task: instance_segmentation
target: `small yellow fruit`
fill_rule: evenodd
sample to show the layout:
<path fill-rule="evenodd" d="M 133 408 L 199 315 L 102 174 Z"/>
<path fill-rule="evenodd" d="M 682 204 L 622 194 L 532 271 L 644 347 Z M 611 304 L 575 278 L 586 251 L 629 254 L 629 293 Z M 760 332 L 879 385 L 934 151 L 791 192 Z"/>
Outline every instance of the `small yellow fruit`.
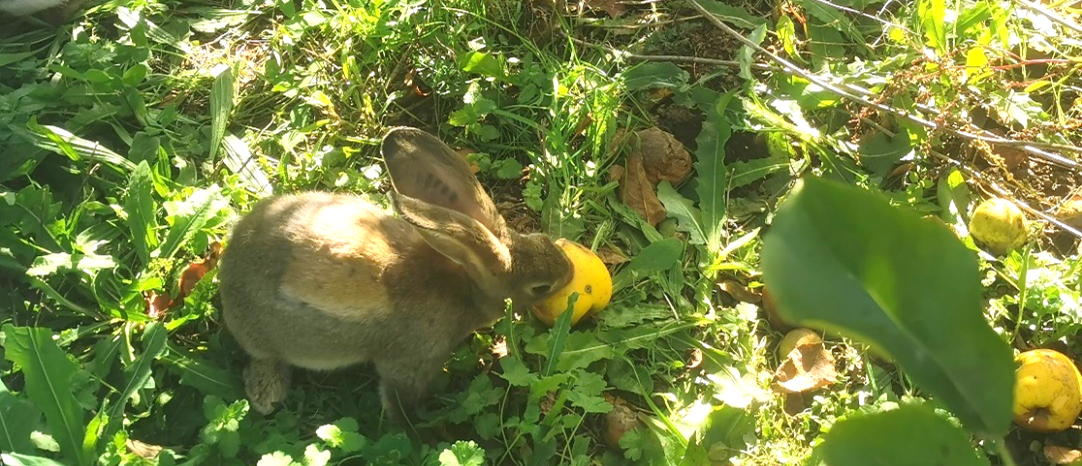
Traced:
<path fill-rule="evenodd" d="M 970 220 L 969 227 L 970 232 L 974 239 L 985 246 L 991 252 L 997 255 L 1002 255 L 1025 244 L 1027 237 L 1027 227 L 1025 217 L 1020 209 L 1013 203 L 1004 199 L 994 198 L 983 202 L 974 211 Z"/>
<path fill-rule="evenodd" d="M 780 359 L 784 360 L 793 350 L 799 346 L 818 343 L 822 341 L 818 333 L 806 328 L 797 328 L 787 333 L 781 341 L 778 347 L 778 355 Z"/>
<path fill-rule="evenodd" d="M 1059 432 L 1071 426 L 1082 411 L 1082 375 L 1072 361 L 1066 356 L 1056 351 L 1047 349 L 1036 349 L 1021 353 L 1014 359 L 1017 365 L 1013 412 L 1015 422 L 1028 429 L 1041 432 Z"/>
<path fill-rule="evenodd" d="M 608 305 L 612 296 L 613 286 L 611 275 L 602 261 L 593 251 L 577 243 L 560 238 L 554 243 L 562 249 L 572 265 L 572 277 L 567 285 L 553 294 L 550 298 L 534 307 L 532 313 L 549 326 L 553 326 L 557 318 L 567 309 L 569 299 L 576 291 L 579 295 L 573 308 L 572 325 L 578 323 L 583 317 L 597 313 Z"/>

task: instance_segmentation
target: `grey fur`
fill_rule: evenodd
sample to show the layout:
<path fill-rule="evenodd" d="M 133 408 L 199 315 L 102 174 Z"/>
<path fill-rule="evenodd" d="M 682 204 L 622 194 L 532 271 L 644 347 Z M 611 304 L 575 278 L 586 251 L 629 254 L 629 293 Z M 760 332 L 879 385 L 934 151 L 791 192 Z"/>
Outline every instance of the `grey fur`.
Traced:
<path fill-rule="evenodd" d="M 509 230 L 463 159 L 435 137 L 415 128 L 393 128 L 385 137 L 381 148 L 394 186 L 391 202 L 401 218 L 395 218 L 357 197 L 322 193 L 283 195 L 262 200 L 238 223 L 223 256 L 219 276 L 226 325 L 253 361 L 245 373 L 246 392 L 254 409 L 267 414 L 287 395 L 290 365 L 323 371 L 371 361 L 380 375 L 383 406 L 398 421 L 409 415 L 456 345 L 475 330 L 492 324 L 503 315 L 505 299 L 511 298 L 516 307 L 531 306 L 568 282 L 571 273 L 569 261 L 548 237 L 539 234 L 523 235 Z"/>

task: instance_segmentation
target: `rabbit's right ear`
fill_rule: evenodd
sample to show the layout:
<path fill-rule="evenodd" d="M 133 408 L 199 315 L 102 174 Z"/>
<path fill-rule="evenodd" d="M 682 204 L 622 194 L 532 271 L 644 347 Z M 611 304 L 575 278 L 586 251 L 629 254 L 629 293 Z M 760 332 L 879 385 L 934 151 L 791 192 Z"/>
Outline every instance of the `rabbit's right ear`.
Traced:
<path fill-rule="evenodd" d="M 390 192 L 389 195 L 394 209 L 415 227 L 426 243 L 441 254 L 462 266 L 476 283 L 480 284 L 483 290 L 494 290 L 500 287 L 498 276 L 508 274 L 511 268 L 511 258 L 509 248 L 483 225 L 471 217 L 460 212 L 421 201 L 399 193 Z"/>
<path fill-rule="evenodd" d="M 510 235 L 505 222 L 492 201 L 470 170 L 465 160 L 437 137 L 419 129 L 408 127 L 397 127 L 390 130 L 382 141 L 381 150 L 394 190 L 411 198 L 465 214 L 483 225 L 502 243 L 509 244 Z"/>

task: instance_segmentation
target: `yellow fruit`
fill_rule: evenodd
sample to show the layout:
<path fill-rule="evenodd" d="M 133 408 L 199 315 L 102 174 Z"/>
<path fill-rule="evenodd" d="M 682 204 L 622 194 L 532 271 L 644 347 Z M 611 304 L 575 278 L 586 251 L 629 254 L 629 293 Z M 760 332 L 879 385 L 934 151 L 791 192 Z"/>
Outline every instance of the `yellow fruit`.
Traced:
<path fill-rule="evenodd" d="M 612 295 L 613 285 L 611 276 L 602 260 L 591 250 L 577 243 L 560 238 L 556 243 L 563 251 L 572 265 L 572 277 L 569 283 L 546 300 L 533 308 L 533 313 L 547 325 L 552 326 L 556 320 L 568 308 L 568 300 L 576 291 L 579 295 L 573 309 L 572 325 L 578 323 L 583 317 L 597 313 L 608 305 Z"/>
<path fill-rule="evenodd" d="M 991 252 L 998 255 L 1004 254 L 1025 244 L 1027 237 L 1027 229 L 1025 217 L 1020 209 L 1013 203 L 1004 199 L 994 198 L 983 202 L 976 208 L 971 217 L 969 225 L 970 233 L 976 241 L 982 244 Z"/>
<path fill-rule="evenodd" d="M 822 341 L 820 336 L 815 332 L 809 329 L 803 328 L 799 328 L 791 331 L 786 334 L 781 341 L 778 347 L 778 354 L 779 358 L 784 360 L 796 347 L 804 345 L 818 343 Z"/>
<path fill-rule="evenodd" d="M 1047 349 L 1036 349 L 1019 354 L 1015 359 L 1017 365 L 1013 412 L 1015 422 L 1028 429 L 1043 432 L 1056 432 L 1064 430 L 1071 426 L 1082 411 L 1082 375 L 1071 360 L 1066 356 L 1056 351 Z"/>

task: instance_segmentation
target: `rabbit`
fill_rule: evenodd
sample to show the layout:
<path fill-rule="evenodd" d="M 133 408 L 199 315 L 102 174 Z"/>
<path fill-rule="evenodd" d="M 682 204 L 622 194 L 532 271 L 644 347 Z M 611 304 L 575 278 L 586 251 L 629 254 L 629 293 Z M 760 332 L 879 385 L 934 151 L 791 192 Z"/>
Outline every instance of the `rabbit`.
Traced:
<path fill-rule="evenodd" d="M 313 192 L 283 195 L 261 200 L 236 226 L 222 258 L 218 277 L 225 325 L 251 359 L 244 375 L 246 393 L 253 409 L 268 415 L 286 395 L 292 366 L 315 370 L 331 370 L 371 361 L 379 376 L 382 408 L 396 421 L 408 420 L 425 394 L 427 386 L 460 342 L 474 331 L 493 324 L 505 313 L 505 300 L 510 298 L 515 308 L 529 308 L 569 283 L 573 269 L 568 259 L 546 234 L 523 234 L 510 230 L 462 157 L 437 138 L 417 128 L 399 127 L 391 129 L 382 140 L 381 150 L 393 189 L 388 194 L 397 218 L 356 196 Z"/>

